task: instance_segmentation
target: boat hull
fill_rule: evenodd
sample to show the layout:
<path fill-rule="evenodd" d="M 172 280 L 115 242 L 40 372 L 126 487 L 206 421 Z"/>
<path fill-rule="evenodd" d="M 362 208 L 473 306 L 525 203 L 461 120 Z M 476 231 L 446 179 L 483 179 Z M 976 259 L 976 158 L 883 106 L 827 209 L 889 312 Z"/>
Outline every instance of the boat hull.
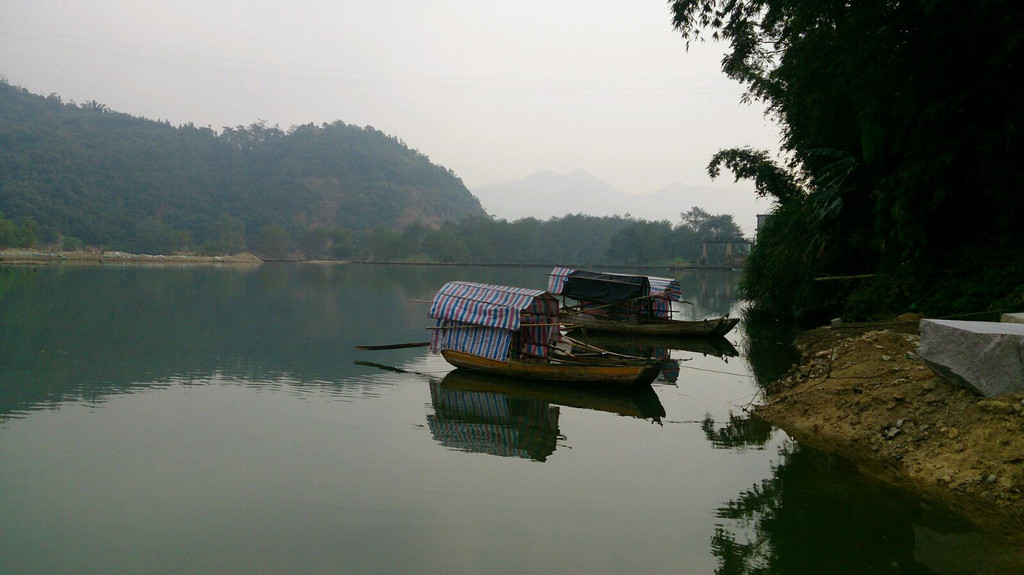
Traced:
<path fill-rule="evenodd" d="M 734 328 L 739 322 L 739 318 L 732 318 L 724 317 L 694 321 L 667 320 L 619 321 L 602 319 L 584 314 L 578 314 L 567 318 L 567 322 L 577 329 L 588 331 L 637 335 L 683 337 L 708 337 L 723 336 Z"/>
<path fill-rule="evenodd" d="M 611 361 L 589 362 L 527 361 L 511 359 L 504 361 L 498 361 L 450 349 L 440 353 L 448 363 L 456 367 L 503 376 L 558 383 L 615 386 L 647 385 L 654 381 L 660 373 L 662 366 L 660 362 L 617 362 Z"/>

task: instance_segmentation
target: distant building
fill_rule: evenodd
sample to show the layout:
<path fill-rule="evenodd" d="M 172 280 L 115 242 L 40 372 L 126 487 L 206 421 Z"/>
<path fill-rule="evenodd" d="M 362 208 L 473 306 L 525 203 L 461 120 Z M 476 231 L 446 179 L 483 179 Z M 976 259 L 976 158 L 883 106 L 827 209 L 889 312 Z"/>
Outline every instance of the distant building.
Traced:
<path fill-rule="evenodd" d="M 770 214 L 757 214 L 756 217 L 756 223 L 755 234 L 761 229 L 767 220 Z"/>
<path fill-rule="evenodd" d="M 742 267 L 749 255 L 751 240 L 740 237 L 728 239 L 707 239 L 702 242 L 702 254 L 697 263 L 699 267 Z"/>

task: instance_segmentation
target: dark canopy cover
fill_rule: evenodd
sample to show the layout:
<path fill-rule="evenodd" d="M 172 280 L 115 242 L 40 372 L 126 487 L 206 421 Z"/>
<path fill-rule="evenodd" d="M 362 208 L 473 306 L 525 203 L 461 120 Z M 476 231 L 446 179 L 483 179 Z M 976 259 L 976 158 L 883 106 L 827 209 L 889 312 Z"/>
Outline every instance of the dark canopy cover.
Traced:
<path fill-rule="evenodd" d="M 650 294 L 650 284 L 647 276 L 635 276 L 575 270 L 566 277 L 562 295 L 581 301 L 591 301 L 609 303 L 617 302 L 646 297 Z"/>

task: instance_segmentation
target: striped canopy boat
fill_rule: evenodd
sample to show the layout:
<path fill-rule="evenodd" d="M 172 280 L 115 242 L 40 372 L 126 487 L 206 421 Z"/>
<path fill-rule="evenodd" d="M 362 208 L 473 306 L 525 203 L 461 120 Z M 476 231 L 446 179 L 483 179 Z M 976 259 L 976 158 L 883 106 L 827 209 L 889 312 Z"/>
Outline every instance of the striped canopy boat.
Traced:
<path fill-rule="evenodd" d="M 615 310 L 622 314 L 642 313 L 657 318 L 670 319 L 672 311 L 671 302 L 681 302 L 681 287 L 678 279 L 653 276 L 619 274 L 607 272 L 592 272 L 556 266 L 549 274 L 548 291 L 553 294 L 565 296 L 590 305 Z"/>
<path fill-rule="evenodd" d="M 652 276 L 596 272 L 557 267 L 549 273 L 548 290 L 553 294 L 563 296 L 563 314 L 568 317 L 567 322 L 573 327 L 589 331 L 664 336 L 723 336 L 738 324 L 738 318 L 721 317 L 690 321 L 672 319 L 673 302 L 681 302 L 681 286 L 677 279 Z M 565 299 L 575 300 L 572 306 L 567 305 Z"/>
<path fill-rule="evenodd" d="M 514 349 L 518 355 L 542 358 L 547 357 L 550 348 L 558 342 L 560 335 L 560 311 L 558 301 L 550 293 L 531 289 L 456 281 L 444 285 L 434 297 L 429 314 L 437 323 L 431 339 L 431 352 L 438 353 L 445 349 L 452 349 L 498 361 L 505 361 Z"/>
<path fill-rule="evenodd" d="M 657 377 L 660 367 L 658 363 L 592 349 L 582 352 L 574 352 L 561 335 L 561 313 L 558 300 L 549 292 L 523 288 L 457 281 L 445 284 L 434 297 L 428 315 L 436 320 L 430 343 L 431 352 L 442 355 L 453 366 L 498 374 L 546 381 L 577 382 L 624 385 L 649 383 Z"/>

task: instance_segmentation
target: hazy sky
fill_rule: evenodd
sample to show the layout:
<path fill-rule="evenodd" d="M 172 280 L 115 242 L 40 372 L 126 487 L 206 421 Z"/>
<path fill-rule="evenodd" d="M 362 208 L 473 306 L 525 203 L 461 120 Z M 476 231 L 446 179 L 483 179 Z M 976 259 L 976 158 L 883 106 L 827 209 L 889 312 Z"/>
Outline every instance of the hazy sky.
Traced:
<path fill-rule="evenodd" d="M 689 49 L 673 29 L 666 0 L 525 0 L 499 2 L 480 0 L 103 0 L 0 0 L 0 73 L 10 83 L 44 95 L 56 93 L 66 101 L 97 101 L 117 111 L 179 125 L 189 122 L 218 129 L 261 121 L 286 129 L 297 124 L 334 122 L 374 127 L 401 140 L 457 174 L 469 188 L 520 179 L 535 172 L 585 170 L 627 193 L 650 193 L 672 182 L 709 185 L 705 169 L 711 155 L 720 148 L 748 145 L 775 150 L 779 130 L 763 116 L 761 107 L 740 103 L 742 87 L 724 77 L 719 67 L 725 44 L 697 44 Z M 735 189 L 731 176 L 722 176 L 713 185 Z"/>

